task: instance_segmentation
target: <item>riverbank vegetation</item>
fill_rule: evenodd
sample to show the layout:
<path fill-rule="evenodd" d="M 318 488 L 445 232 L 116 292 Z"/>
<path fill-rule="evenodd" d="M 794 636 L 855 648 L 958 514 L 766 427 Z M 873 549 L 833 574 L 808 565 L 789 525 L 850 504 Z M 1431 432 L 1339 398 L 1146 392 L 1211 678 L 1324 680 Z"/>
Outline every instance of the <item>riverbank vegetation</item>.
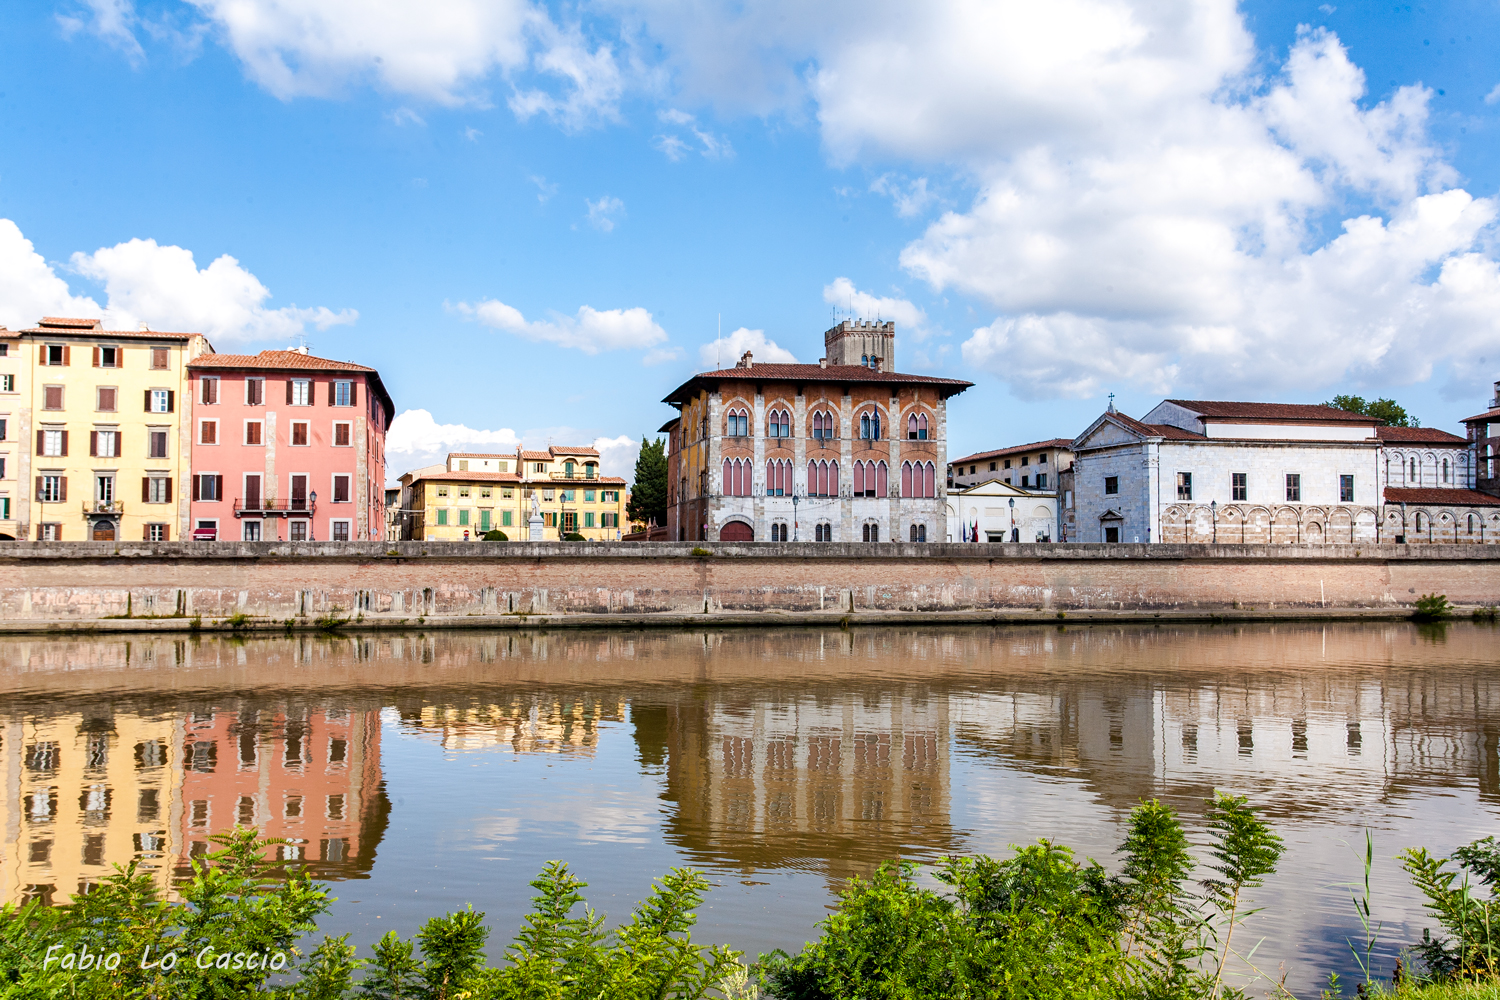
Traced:
<path fill-rule="evenodd" d="M 270 842 L 245 829 L 213 838 L 220 849 L 196 861 L 175 902 L 165 900 L 150 875 L 132 864 L 60 908 L 34 902 L 0 910 L 0 1000 L 59 998 L 344 1000 L 555 1000 L 729 997 L 733 1000 L 868 1000 L 1091 997 L 1160 1000 L 1292 996 L 1265 964 L 1243 922 L 1258 911 L 1253 892 L 1276 871 L 1282 842 L 1243 798 L 1218 794 L 1207 805 L 1207 856 L 1195 859 L 1180 821 L 1165 805 L 1147 801 L 1132 812 L 1117 874 L 1048 840 L 1019 848 L 1008 858 L 951 858 L 925 871 L 909 863 L 888 863 L 868 879 L 852 879 L 816 938 L 795 955 L 777 951 L 748 966 L 728 946 L 697 943 L 690 932 L 710 883 L 696 871 L 674 870 L 612 931 L 584 901 L 584 883 L 555 861 L 534 880 L 533 908 L 510 945 L 488 949 L 490 930 L 472 908 L 432 919 L 408 940 L 391 931 L 361 954 L 347 937 L 327 937 L 305 953 L 297 947 L 331 905 L 327 887 L 263 859 Z M 1500 999 L 1500 905 L 1493 896 L 1500 873 L 1500 847 L 1489 837 L 1441 858 L 1417 847 L 1400 858 L 1439 926 L 1410 948 L 1406 967 L 1384 981 L 1370 965 L 1379 924 L 1373 916 L 1367 881 L 1353 897 L 1364 936 L 1349 945 L 1363 974 L 1357 983 L 1330 982 L 1322 997 L 1362 995 L 1443 1000 Z"/>

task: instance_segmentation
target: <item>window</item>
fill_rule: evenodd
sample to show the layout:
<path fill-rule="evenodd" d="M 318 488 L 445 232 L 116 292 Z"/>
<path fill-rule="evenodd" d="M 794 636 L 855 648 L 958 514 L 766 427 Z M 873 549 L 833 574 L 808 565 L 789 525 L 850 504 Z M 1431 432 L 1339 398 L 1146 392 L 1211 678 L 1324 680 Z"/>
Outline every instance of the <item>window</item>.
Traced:
<path fill-rule="evenodd" d="M 458 487 L 458 496 L 462 498 L 467 498 L 471 496 L 471 488 L 466 485 Z"/>
<path fill-rule="evenodd" d="M 143 482 L 143 502 L 160 504 L 165 503 L 170 503 L 172 499 L 171 479 L 166 477 L 144 477 Z"/>
<path fill-rule="evenodd" d="M 1120 530 L 1118 526 L 1109 526 L 1104 529 L 1105 543 L 1118 543 L 1120 540 L 1119 534 Z"/>
<path fill-rule="evenodd" d="M 0 392 L 15 392 L 15 375 L 5 374 L 7 375 L 0 375 Z"/>
<path fill-rule="evenodd" d="M 1024 488 L 1029 488 L 1030 484 L 1029 479 L 1030 479 L 1029 475 L 1023 475 L 1021 478 L 1021 486 Z"/>
<path fill-rule="evenodd" d="M 482 532 L 488 532 L 491 528 L 492 511 L 485 509 L 480 511 L 480 519 L 479 530 Z"/>
<path fill-rule="evenodd" d="M 584 513 L 584 527 L 589 528 L 595 527 L 595 512 L 589 511 Z"/>
<path fill-rule="evenodd" d="M 333 475 L 333 502 L 338 503 L 345 503 L 350 502 L 350 483 L 351 477 L 348 475 Z"/>
<path fill-rule="evenodd" d="M 1231 497 L 1232 501 L 1243 502 L 1248 500 L 1248 487 L 1247 482 L 1248 478 L 1247 473 L 1231 473 Z"/>
<path fill-rule="evenodd" d="M 438 486 L 436 489 L 436 497 L 449 497 L 449 487 L 445 486 Z"/>
<path fill-rule="evenodd" d="M 909 535 L 912 542 L 926 542 L 926 530 L 925 525 L 911 525 Z"/>
<path fill-rule="evenodd" d="M 1012 460 L 1008 459 L 1004 459 L 1004 469 L 1008 470 L 1012 468 Z M 973 468 L 971 466 L 971 473 L 973 472 Z"/>
<path fill-rule="evenodd" d="M 164 523 L 150 523 L 145 526 L 145 540 L 155 542 L 164 542 L 169 540 L 168 525 Z"/>
<path fill-rule="evenodd" d="M 4 441 L 7 436 L 7 426 L 8 422 L 6 418 L 0 417 L 0 441 Z"/>
<path fill-rule="evenodd" d="M 289 521 L 289 541 L 304 541 L 308 540 L 308 526 L 309 522 L 305 519 L 298 519 Z"/>
<path fill-rule="evenodd" d="M 262 477 L 258 474 L 245 474 L 244 479 L 244 500 L 243 507 L 247 510 L 254 510 L 263 509 L 261 505 L 262 501 L 261 495 Z"/>
<path fill-rule="evenodd" d="M 881 419 L 879 411 L 876 411 L 868 411 L 860 416 L 860 437 L 864 439 L 881 440 Z"/>
<path fill-rule="evenodd" d="M 1287 502 L 1300 502 L 1300 474 L 1285 474 L 1285 493 Z"/>
<path fill-rule="evenodd" d="M 507 527 L 512 526 L 512 520 L 513 512 L 508 510 L 501 512 L 501 525 Z"/>
<path fill-rule="evenodd" d="M 263 443 L 263 425 L 261 421 L 257 420 L 245 421 L 244 430 L 244 444 L 248 446 L 261 446 Z"/>
<path fill-rule="evenodd" d="M 879 524 L 865 524 L 863 527 L 863 540 L 867 542 L 879 542 Z"/>
<path fill-rule="evenodd" d="M 50 385 L 43 387 L 43 408 L 47 410 L 60 410 L 64 408 L 64 390 L 62 386 Z"/>
<path fill-rule="evenodd" d="M 828 523 L 820 523 L 815 526 L 815 541 L 822 542 L 832 541 L 832 525 Z"/>
<path fill-rule="evenodd" d="M 194 484 L 194 501 L 216 502 L 222 499 L 222 490 L 223 476 L 216 474 L 198 474 L 193 476 Z"/>
<path fill-rule="evenodd" d="M 219 403 L 219 377 L 206 377 L 201 379 L 201 402 L 206 405 L 213 405 Z"/>
<path fill-rule="evenodd" d="M 64 366 L 69 364 L 69 350 L 67 345 L 47 345 L 43 348 L 44 356 L 44 364 L 50 366 Z"/>
<path fill-rule="evenodd" d="M 502 490 L 502 497 L 506 499 L 511 499 L 514 495 L 514 491 L 513 487 L 504 487 Z"/>
<path fill-rule="evenodd" d="M 812 438 L 819 440 L 826 440 L 836 438 L 838 425 L 832 412 L 820 411 L 814 413 L 812 419 Z"/>
<path fill-rule="evenodd" d="M 1442 463 L 1442 480 L 1445 484 L 1450 482 L 1450 470 L 1449 459 L 1445 457 Z"/>
<path fill-rule="evenodd" d="M 997 471 L 997 462 L 989 462 L 989 471 Z"/>
<path fill-rule="evenodd" d="M 113 387 L 101 387 L 96 390 L 96 410 L 106 412 L 114 412 L 117 408 L 117 389 Z"/>
<path fill-rule="evenodd" d="M 308 426 L 307 422 L 295 421 L 291 423 L 291 435 L 290 444 L 294 446 L 307 446 L 309 443 Z"/>
<path fill-rule="evenodd" d="M 335 520 L 331 522 L 331 532 L 333 541 L 349 541 L 350 531 L 350 522 L 347 520 Z"/>
<path fill-rule="evenodd" d="M 341 447 L 346 447 L 351 445 L 351 424 L 344 422 L 336 422 L 333 426 L 334 436 L 333 445 Z M 468 463 L 461 463 L 465 465 Z"/>
<path fill-rule="evenodd" d="M 596 491 L 592 490 L 584 490 L 584 502 L 589 503 L 595 502 L 596 496 Z"/>
<path fill-rule="evenodd" d="M 151 347 L 151 368 L 154 370 L 166 370 L 169 366 L 169 349 L 165 347 Z"/>
<path fill-rule="evenodd" d="M 265 378 L 247 378 L 245 382 L 245 404 L 250 405 L 264 405 L 265 399 Z"/>
<path fill-rule="evenodd" d="M 62 527 L 60 523 L 44 523 L 38 525 L 38 540 L 45 541 L 58 541 L 62 540 Z"/>
<path fill-rule="evenodd" d="M 217 420 L 206 419 L 200 421 L 200 428 L 199 445 L 217 445 Z"/>
<path fill-rule="evenodd" d="M 95 500 L 102 504 L 112 504 L 115 499 L 115 480 L 113 475 L 97 475 L 95 479 L 96 485 Z"/>
<path fill-rule="evenodd" d="M 726 429 L 727 436 L 734 437 L 748 436 L 748 412 L 744 410 L 732 410 L 728 412 Z"/>
<path fill-rule="evenodd" d="M 448 523 L 448 509 L 444 508 L 437 509 L 437 518 L 436 523 L 440 526 L 446 526 Z"/>
<path fill-rule="evenodd" d="M 545 473 L 547 468 L 546 463 L 536 462 L 533 466 L 533 471 L 536 473 Z"/>
<path fill-rule="evenodd" d="M 175 404 L 175 391 L 163 389 L 150 389 L 145 391 L 146 412 L 163 413 L 174 412 Z"/>
<path fill-rule="evenodd" d="M 1115 495 L 1119 493 L 1119 480 L 1117 476 L 1105 477 L 1104 484 L 1104 491 L 1106 495 Z"/>
<path fill-rule="evenodd" d="M 57 503 L 66 501 L 66 478 L 60 475 L 44 475 L 39 477 L 38 500 L 45 503 Z"/>
<path fill-rule="evenodd" d="M 1176 476 L 1176 494 L 1178 500 L 1192 500 L 1192 478 L 1191 473 L 1185 472 L 1179 472 Z"/>
<path fill-rule="evenodd" d="M 1029 456 L 1023 456 L 1021 459 L 1021 466 L 1025 467 L 1029 466 Z"/>
<path fill-rule="evenodd" d="M 553 502 L 556 498 L 556 491 L 552 489 L 544 489 L 542 492 L 542 499 L 546 502 Z"/>
<path fill-rule="evenodd" d="M 68 432 L 64 430 L 44 430 L 38 432 L 39 444 L 39 453 L 44 456 L 53 457 L 66 457 Z"/>
<path fill-rule="evenodd" d="M 1037 487 L 1044 490 L 1047 486 L 1047 473 L 1038 473 L 1036 478 L 1037 480 Z"/>
<path fill-rule="evenodd" d="M 164 430 L 150 430 L 148 434 L 148 458 L 168 458 L 168 432 Z"/>
<path fill-rule="evenodd" d="M 600 526 L 606 528 L 619 528 L 619 514 L 615 512 L 600 513 Z"/>
<path fill-rule="evenodd" d="M 928 436 L 928 420 L 925 414 L 917 414 L 908 417 L 908 440 L 926 440 Z"/>
<path fill-rule="evenodd" d="M 492 487 L 481 487 L 480 492 L 480 498 L 491 498 L 493 493 Z"/>
<path fill-rule="evenodd" d="M 1340 475 L 1339 482 L 1340 502 L 1349 503 L 1354 501 L 1354 475 Z"/>
<path fill-rule="evenodd" d="M 115 458 L 120 457 L 120 435 L 118 431 L 112 430 L 96 430 L 91 433 L 91 456 Z"/>
<path fill-rule="evenodd" d="M 1410 477 L 1411 481 L 1416 482 L 1418 481 L 1417 465 L 1417 461 L 1414 456 L 1410 461 Z"/>
<path fill-rule="evenodd" d="M 335 406 L 354 406 L 354 398 L 353 383 L 349 381 L 334 381 L 330 386 L 331 404 Z"/>
<path fill-rule="evenodd" d="M 1043 454 L 1039 456 L 1039 464 L 1043 465 L 1047 464 L 1047 456 L 1044 452 Z"/>
<path fill-rule="evenodd" d="M 789 411 L 783 410 L 772 410 L 768 416 L 767 435 L 774 438 L 786 438 L 791 436 L 791 419 Z"/>
<path fill-rule="evenodd" d="M 561 491 L 561 498 L 563 502 L 571 503 L 576 501 L 576 491 L 571 489 Z"/>
<path fill-rule="evenodd" d="M 310 406 L 312 401 L 312 384 L 310 380 L 300 379 L 288 380 L 287 387 L 287 405 Z"/>

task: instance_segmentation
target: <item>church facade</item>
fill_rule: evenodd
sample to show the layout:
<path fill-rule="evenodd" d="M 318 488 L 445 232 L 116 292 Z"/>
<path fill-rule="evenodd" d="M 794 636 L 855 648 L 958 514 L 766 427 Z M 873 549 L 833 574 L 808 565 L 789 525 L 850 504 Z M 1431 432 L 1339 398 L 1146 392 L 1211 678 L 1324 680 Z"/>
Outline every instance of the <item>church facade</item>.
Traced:
<path fill-rule="evenodd" d="M 816 364 L 757 364 L 748 351 L 733 368 L 699 373 L 664 398 L 680 413 L 660 429 L 668 436 L 668 537 L 679 540 L 740 541 L 941 542 L 946 536 L 945 489 L 947 400 L 973 384 L 965 381 L 893 372 L 896 330 L 893 322 L 846 321 L 825 332 L 825 356 Z"/>

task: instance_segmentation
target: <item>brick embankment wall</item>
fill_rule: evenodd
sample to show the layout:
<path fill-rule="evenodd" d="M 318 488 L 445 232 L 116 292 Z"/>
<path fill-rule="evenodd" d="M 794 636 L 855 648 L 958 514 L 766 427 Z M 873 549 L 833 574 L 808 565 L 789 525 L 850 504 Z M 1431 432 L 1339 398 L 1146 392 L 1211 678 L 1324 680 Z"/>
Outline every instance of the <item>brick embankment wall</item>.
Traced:
<path fill-rule="evenodd" d="M 1459 605 L 1500 604 L 1500 546 L 1318 546 L 1012 544 L 656 543 L 188 543 L 9 543 L 0 548 L 0 628 L 24 628 L 27 623 L 80 623 L 128 615 L 141 626 L 169 627 L 198 615 L 211 620 L 243 615 L 278 623 L 313 624 L 320 618 L 361 616 L 369 626 L 473 622 L 493 616 L 587 616 L 621 623 L 709 614 L 730 624 L 749 612 L 818 620 L 824 616 L 927 613 L 933 620 L 1008 615 L 1011 619 L 1144 613 L 1173 617 L 1211 612 L 1237 618 L 1265 612 L 1326 614 L 1335 609 L 1389 614 L 1410 607 L 1420 594 L 1443 593 Z"/>

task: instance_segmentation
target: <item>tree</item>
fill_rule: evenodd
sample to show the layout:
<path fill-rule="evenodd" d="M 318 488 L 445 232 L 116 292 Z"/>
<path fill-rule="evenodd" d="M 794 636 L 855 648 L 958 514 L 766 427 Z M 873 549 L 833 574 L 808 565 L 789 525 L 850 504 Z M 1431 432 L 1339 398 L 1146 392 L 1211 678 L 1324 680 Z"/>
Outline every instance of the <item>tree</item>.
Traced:
<path fill-rule="evenodd" d="M 626 512 L 629 520 L 636 523 L 666 524 L 667 492 L 667 464 L 664 439 L 647 440 L 643 437 L 641 451 L 635 468 L 634 483 Z"/>
<path fill-rule="evenodd" d="M 1382 421 L 1388 426 L 1411 427 L 1420 427 L 1420 421 L 1408 414 L 1406 410 L 1392 399 L 1384 398 L 1368 401 L 1357 395 L 1337 395 L 1323 405 L 1368 416 Z"/>

